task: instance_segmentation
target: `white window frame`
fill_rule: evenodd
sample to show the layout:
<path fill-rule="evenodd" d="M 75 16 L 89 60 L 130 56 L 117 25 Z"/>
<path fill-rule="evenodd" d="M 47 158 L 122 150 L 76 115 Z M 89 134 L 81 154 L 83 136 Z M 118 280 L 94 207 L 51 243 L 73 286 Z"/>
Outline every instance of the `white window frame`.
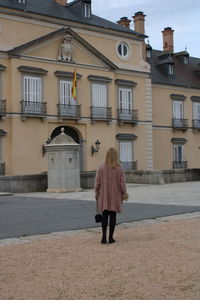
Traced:
<path fill-rule="evenodd" d="M 173 103 L 173 118 L 178 119 L 183 119 L 184 115 L 184 102 L 180 100 L 174 100 Z M 179 109 L 176 108 L 180 107 L 179 108 Z"/>
<path fill-rule="evenodd" d="M 184 64 L 189 64 L 189 56 L 184 56 Z"/>
<path fill-rule="evenodd" d="M 86 3 L 83 3 L 83 16 L 87 18 L 90 18 L 91 16 L 91 8 L 90 4 Z"/>
<path fill-rule="evenodd" d="M 174 65 L 170 64 L 168 66 L 168 74 L 170 75 L 174 75 Z"/>
<path fill-rule="evenodd" d="M 92 106 L 106 108 L 108 107 L 108 87 L 106 83 L 92 82 L 91 85 L 92 104 Z"/>
<path fill-rule="evenodd" d="M 133 141 L 127 140 L 119 140 L 119 157 L 120 161 L 122 164 L 123 166 L 123 163 L 130 163 L 128 162 L 132 163 L 134 160 L 134 154 Z M 128 149 L 125 149 L 126 148 Z"/>
<path fill-rule="evenodd" d="M 173 150 L 174 154 L 174 161 L 177 162 L 184 162 L 185 160 L 185 146 L 182 144 L 175 144 L 173 145 L 174 151 Z"/>
<path fill-rule="evenodd" d="M 129 57 L 130 52 L 129 48 L 130 49 L 127 43 L 123 42 L 120 42 L 117 46 L 117 52 L 120 58 L 121 58 L 125 59 Z M 120 49 L 121 47 L 121 51 Z"/>
<path fill-rule="evenodd" d="M 119 104 L 118 102 L 119 109 L 120 109 L 124 110 L 122 109 L 132 110 L 133 104 L 133 92 L 132 88 L 123 87 L 119 87 L 118 89 L 119 95 Z"/>
<path fill-rule="evenodd" d="M 26 0 L 18 0 L 18 3 L 22 4 L 26 4 Z"/>
<path fill-rule="evenodd" d="M 23 78 L 23 100 L 27 102 L 42 102 L 42 78 L 38 76 L 24 75 Z"/>
<path fill-rule="evenodd" d="M 199 122 L 200 118 L 200 102 L 193 102 L 193 118 L 194 120 L 198 120 Z"/>
<path fill-rule="evenodd" d="M 132 118 L 133 102 L 133 88 L 123 87 L 122 86 L 118 88 L 118 105 L 119 115 L 120 119 L 129 120 L 133 119 Z"/>
<path fill-rule="evenodd" d="M 71 80 L 60 79 L 59 82 L 59 103 L 61 104 L 72 105 L 76 105 L 76 100 L 73 99 L 72 94 L 72 84 L 73 84 Z"/>

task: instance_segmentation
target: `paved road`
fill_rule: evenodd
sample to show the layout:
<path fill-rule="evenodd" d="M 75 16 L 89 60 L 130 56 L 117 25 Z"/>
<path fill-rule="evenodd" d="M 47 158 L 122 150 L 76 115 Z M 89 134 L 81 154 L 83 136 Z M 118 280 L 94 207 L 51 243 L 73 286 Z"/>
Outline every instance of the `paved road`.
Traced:
<path fill-rule="evenodd" d="M 66 194 L 54 194 L 40 193 L 6 196 L 0 196 L 0 239 L 11 238 L 30 235 L 34 235 L 62 231 L 95 227 L 98 225 L 94 222 L 95 206 L 95 201 L 93 201 L 93 190 L 80 193 Z M 200 211 L 199 193 L 200 189 L 199 183 L 183 184 L 156 186 L 128 185 L 128 190 L 131 197 L 133 193 L 140 196 L 138 204 L 132 200 L 124 205 L 124 210 L 122 214 L 118 214 L 118 223 L 128 222 L 146 219 L 173 215 L 192 212 Z M 182 194 L 174 193 L 177 188 L 181 189 L 181 193 L 187 192 L 192 185 L 193 194 L 187 194 L 187 199 L 190 195 L 191 201 L 181 203 Z M 84 200 L 89 196 L 90 201 Z M 178 201 L 178 205 L 173 203 L 172 198 L 176 204 Z M 136 202 L 138 197 L 134 197 Z M 163 186 L 165 189 L 161 190 Z M 162 202 L 162 196 L 164 200 Z M 179 200 L 178 197 L 181 196 Z"/>

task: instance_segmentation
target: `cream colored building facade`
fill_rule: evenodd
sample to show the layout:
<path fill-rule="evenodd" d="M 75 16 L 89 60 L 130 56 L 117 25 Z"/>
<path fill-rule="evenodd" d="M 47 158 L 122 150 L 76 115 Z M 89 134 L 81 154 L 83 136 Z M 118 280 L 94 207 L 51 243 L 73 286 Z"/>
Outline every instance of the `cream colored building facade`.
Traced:
<path fill-rule="evenodd" d="M 89 171 L 96 170 L 100 163 L 104 161 L 106 152 L 109 147 L 116 147 L 119 152 L 121 161 L 125 169 L 147 170 L 172 168 L 174 144 L 171 140 L 177 138 L 178 144 L 183 145 L 183 139 L 187 140 L 184 154 L 188 161 L 188 168 L 200 167 L 199 156 L 199 131 L 195 132 L 192 127 L 192 96 L 199 104 L 200 90 L 154 83 L 145 50 L 144 33 L 132 30 L 121 20 L 118 25 L 92 15 L 92 3 L 88 0 L 76 0 L 68 3 L 64 1 L 31 1 L 10 1 L 0 0 L 0 97 L 1 101 L 0 140 L 0 161 L 3 174 L 10 175 L 39 174 L 47 171 L 47 158 L 45 152 L 45 145 L 61 132 L 61 128 L 76 141 L 80 144 L 81 171 Z M 184 110 L 188 116 L 190 129 L 186 130 L 174 130 L 171 125 L 173 100 L 169 96 L 174 94 L 185 95 Z M 135 15 L 135 30 L 144 31 L 144 14 L 140 12 Z M 75 101 L 72 97 L 71 90 L 75 67 L 77 74 L 77 96 Z M 100 141 L 100 147 L 98 151 L 92 151 L 96 146 Z"/>

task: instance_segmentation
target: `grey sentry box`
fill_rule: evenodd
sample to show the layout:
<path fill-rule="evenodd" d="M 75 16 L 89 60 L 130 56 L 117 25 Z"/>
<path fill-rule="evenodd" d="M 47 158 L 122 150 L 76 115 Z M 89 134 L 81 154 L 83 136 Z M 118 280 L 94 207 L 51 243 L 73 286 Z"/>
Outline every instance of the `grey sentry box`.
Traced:
<path fill-rule="evenodd" d="M 80 168 L 79 153 L 80 145 L 75 142 L 72 138 L 64 133 L 64 128 L 61 129 L 61 134 L 57 136 L 45 147 L 48 157 L 48 187 L 47 192 L 64 192 L 77 191 L 81 190 L 80 185 Z"/>

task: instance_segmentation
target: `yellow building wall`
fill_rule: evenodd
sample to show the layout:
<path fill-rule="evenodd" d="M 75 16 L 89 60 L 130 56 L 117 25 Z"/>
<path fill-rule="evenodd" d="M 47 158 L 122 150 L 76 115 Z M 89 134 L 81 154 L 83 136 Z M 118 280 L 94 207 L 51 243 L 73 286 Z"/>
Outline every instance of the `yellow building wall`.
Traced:
<path fill-rule="evenodd" d="M 153 142 L 154 164 L 154 169 L 169 169 L 173 168 L 173 144 L 171 141 L 172 138 L 183 138 L 188 141 L 184 144 L 185 148 L 185 159 L 188 163 L 188 168 L 200 168 L 200 161 L 198 158 L 200 154 L 200 131 L 195 132 L 192 128 L 192 121 L 193 117 L 192 112 L 193 101 L 191 100 L 191 96 L 199 96 L 198 90 L 174 87 L 172 86 L 164 86 L 154 85 L 153 88 Z M 184 131 L 172 128 L 173 108 L 173 101 L 170 97 L 171 94 L 177 94 L 186 96 L 186 100 L 183 100 L 184 106 L 184 118 L 188 120 L 188 129 Z"/>

